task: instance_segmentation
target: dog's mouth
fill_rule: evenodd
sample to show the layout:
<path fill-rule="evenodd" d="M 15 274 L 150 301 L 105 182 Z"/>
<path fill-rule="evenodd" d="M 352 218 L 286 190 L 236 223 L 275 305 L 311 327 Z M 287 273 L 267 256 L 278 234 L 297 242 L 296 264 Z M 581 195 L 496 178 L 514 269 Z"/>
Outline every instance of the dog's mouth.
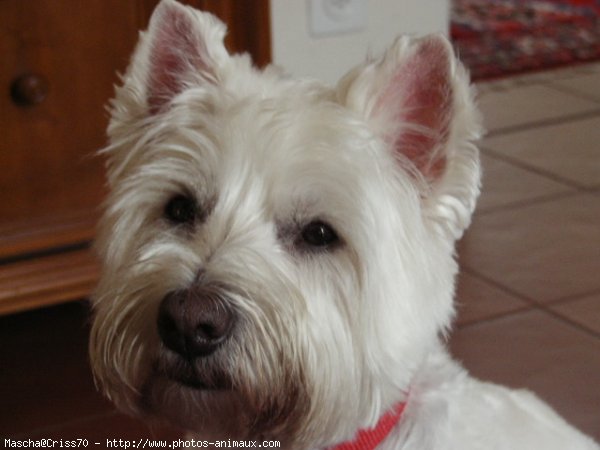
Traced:
<path fill-rule="evenodd" d="M 197 367 L 202 365 L 193 360 L 189 360 L 178 356 L 167 360 L 162 359 L 157 361 L 154 368 L 157 375 L 163 376 L 170 381 L 186 387 L 198 390 L 228 390 L 232 389 L 232 384 L 230 378 L 220 370 L 212 368 L 209 371 L 202 367 Z"/>

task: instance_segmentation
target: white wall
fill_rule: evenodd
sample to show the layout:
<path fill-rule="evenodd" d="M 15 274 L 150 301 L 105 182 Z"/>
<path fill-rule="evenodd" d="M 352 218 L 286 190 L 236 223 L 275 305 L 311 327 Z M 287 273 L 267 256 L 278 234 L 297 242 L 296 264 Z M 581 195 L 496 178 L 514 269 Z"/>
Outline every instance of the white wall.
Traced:
<path fill-rule="evenodd" d="M 449 25 L 449 0 L 368 0 L 368 14 L 367 27 L 362 31 L 330 37 L 312 37 L 310 33 L 307 0 L 270 0 L 271 14 L 272 56 L 274 63 L 284 68 L 292 74 L 319 78 L 332 84 L 350 68 L 363 60 L 368 53 L 379 55 L 401 32 L 419 35 L 434 32 L 447 33 Z"/>

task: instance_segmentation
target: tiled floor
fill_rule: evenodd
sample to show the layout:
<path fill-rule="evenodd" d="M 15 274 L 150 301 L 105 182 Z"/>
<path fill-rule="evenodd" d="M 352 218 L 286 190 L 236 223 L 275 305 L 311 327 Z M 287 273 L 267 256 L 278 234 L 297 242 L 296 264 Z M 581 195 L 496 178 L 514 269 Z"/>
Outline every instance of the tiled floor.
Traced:
<path fill-rule="evenodd" d="M 452 352 L 475 376 L 511 386 L 529 388 L 547 401 L 572 423 L 600 440 L 600 64 L 596 64 L 479 85 L 480 101 L 488 134 L 481 144 L 484 173 L 482 196 L 472 226 L 459 244 L 459 257 L 462 269 L 457 296 L 459 313 L 456 330 L 449 341 Z"/>
<path fill-rule="evenodd" d="M 472 226 L 458 246 L 462 272 L 459 280 L 457 329 L 449 342 L 453 352 L 476 376 L 516 387 L 528 387 L 543 397 L 571 422 L 600 440 L 600 64 L 480 85 L 481 103 L 489 135 L 481 144 L 485 176 L 483 194 Z M 134 438 L 153 436 L 173 436 L 172 431 L 149 427 L 120 415 L 96 393 L 87 363 L 87 307 L 79 302 L 42 311 L 0 318 L 0 436 L 103 439 L 107 437 Z"/>

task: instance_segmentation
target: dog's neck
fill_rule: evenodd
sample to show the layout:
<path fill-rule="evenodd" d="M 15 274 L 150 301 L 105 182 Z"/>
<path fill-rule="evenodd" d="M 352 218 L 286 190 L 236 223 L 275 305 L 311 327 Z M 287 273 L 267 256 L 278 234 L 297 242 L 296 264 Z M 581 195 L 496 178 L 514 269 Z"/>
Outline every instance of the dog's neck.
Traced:
<path fill-rule="evenodd" d="M 377 424 L 373 428 L 363 429 L 359 430 L 354 440 L 345 442 L 329 448 L 329 450 L 373 450 L 389 435 L 401 419 L 406 403 L 400 402 L 394 406 L 391 410 L 381 417 Z"/>

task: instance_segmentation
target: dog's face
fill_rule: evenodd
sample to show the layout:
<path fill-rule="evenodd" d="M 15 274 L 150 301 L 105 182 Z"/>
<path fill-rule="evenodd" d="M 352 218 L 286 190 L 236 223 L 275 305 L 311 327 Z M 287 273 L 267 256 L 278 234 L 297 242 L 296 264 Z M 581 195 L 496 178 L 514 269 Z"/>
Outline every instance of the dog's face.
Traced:
<path fill-rule="evenodd" d="M 111 192 L 97 242 L 104 269 L 95 297 L 91 352 L 93 372 L 109 397 L 126 412 L 166 418 L 205 437 L 269 437 L 297 445 L 325 445 L 351 436 L 357 427 L 372 425 L 381 413 L 406 395 L 413 372 L 451 319 L 454 274 L 453 243 L 467 226 L 478 190 L 479 172 L 476 149 L 469 143 L 479 132 L 466 77 L 442 38 L 399 39 L 381 60 L 355 67 L 334 89 L 317 83 L 290 79 L 271 69 L 259 73 L 246 58 L 230 56 L 222 46 L 223 26 L 215 18 L 165 0 L 157 8 L 113 103 L 108 154 Z"/>

